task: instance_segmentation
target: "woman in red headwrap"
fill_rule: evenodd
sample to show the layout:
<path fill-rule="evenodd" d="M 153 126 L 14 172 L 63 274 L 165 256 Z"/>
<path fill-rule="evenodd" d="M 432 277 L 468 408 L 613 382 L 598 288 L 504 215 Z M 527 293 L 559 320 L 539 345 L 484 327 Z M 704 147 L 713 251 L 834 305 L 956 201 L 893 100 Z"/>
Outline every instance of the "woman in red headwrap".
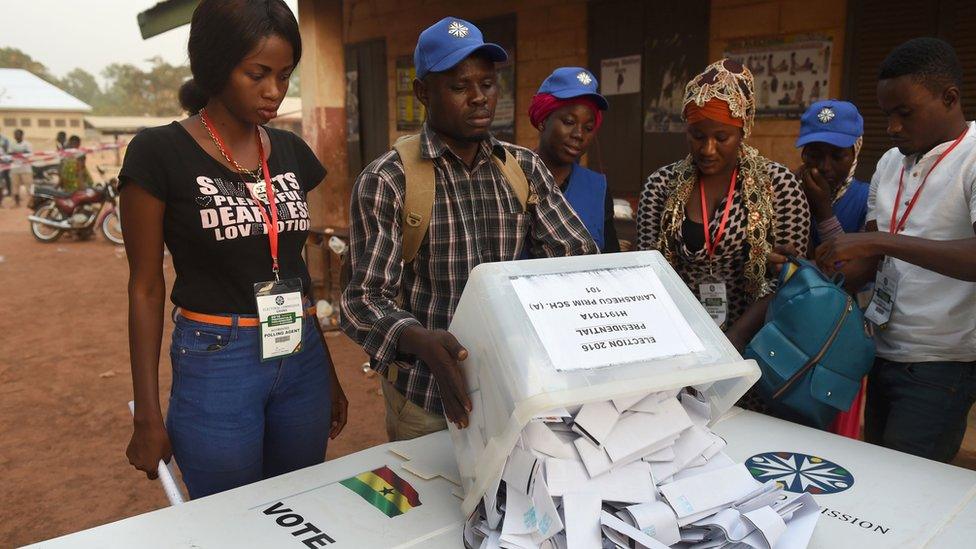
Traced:
<path fill-rule="evenodd" d="M 690 154 L 684 159 L 653 172 L 643 188 L 638 210 L 638 249 L 660 249 L 740 352 L 762 325 L 767 305 L 775 288 L 776 279 L 768 261 L 774 247 L 791 245 L 800 257 L 806 254 L 810 229 L 810 212 L 799 181 L 786 167 L 762 157 L 757 150 L 743 143 L 751 131 L 755 110 L 753 79 L 749 70 L 730 60 L 719 60 L 686 85 L 684 116 L 687 122 L 687 140 Z"/>
<path fill-rule="evenodd" d="M 583 222 L 602 253 L 619 252 L 620 248 L 613 222 L 613 204 L 604 175 L 580 166 L 579 160 L 588 148 L 602 121 L 602 113 L 607 107 L 607 101 L 597 91 L 597 80 L 588 70 L 577 67 L 562 67 L 553 72 L 543 83 L 530 105 L 529 116 L 533 126 L 540 131 L 540 139 L 537 152 L 552 174 L 568 202 Z"/>

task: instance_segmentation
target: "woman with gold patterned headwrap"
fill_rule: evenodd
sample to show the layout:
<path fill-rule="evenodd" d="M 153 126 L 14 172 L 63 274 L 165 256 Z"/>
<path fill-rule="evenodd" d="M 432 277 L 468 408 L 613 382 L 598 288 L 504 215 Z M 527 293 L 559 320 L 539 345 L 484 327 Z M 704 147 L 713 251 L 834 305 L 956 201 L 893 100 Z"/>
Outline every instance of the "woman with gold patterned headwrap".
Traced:
<path fill-rule="evenodd" d="M 811 225 L 810 212 L 800 183 L 788 168 L 765 158 L 744 142 L 751 133 L 755 111 L 753 77 L 748 69 L 731 60 L 719 60 L 689 82 L 686 88 L 683 116 L 687 123 L 687 140 L 690 154 L 684 159 L 655 171 L 648 179 L 641 194 L 638 212 L 638 248 L 660 250 L 740 351 L 762 325 L 766 306 L 775 287 L 776 278 L 768 262 L 774 247 L 791 245 L 800 257 L 806 254 Z"/>

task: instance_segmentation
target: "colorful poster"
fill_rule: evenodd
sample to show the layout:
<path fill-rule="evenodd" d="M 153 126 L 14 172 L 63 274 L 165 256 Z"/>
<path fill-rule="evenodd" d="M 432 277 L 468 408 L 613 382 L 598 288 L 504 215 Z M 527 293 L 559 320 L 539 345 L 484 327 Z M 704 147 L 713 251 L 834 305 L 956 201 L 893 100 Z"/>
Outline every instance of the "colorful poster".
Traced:
<path fill-rule="evenodd" d="M 412 56 L 402 56 L 396 60 L 396 122 L 398 131 L 411 131 L 419 129 L 423 123 L 425 114 L 423 105 L 414 97 L 413 82 L 416 74 Z"/>
<path fill-rule="evenodd" d="M 833 46 L 832 38 L 824 36 L 796 36 L 783 39 L 773 39 L 730 45 L 724 55 L 749 67 L 755 78 L 757 117 L 783 117 L 798 118 L 811 103 L 829 97 L 830 81 L 830 63 Z"/>

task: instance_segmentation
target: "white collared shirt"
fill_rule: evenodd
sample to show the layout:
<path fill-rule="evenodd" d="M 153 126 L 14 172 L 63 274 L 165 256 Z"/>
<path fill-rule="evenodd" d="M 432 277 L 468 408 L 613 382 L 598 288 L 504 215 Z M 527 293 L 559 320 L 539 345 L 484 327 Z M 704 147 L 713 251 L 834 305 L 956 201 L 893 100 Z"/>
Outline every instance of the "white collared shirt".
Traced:
<path fill-rule="evenodd" d="M 897 279 L 897 294 L 887 329 L 877 331 L 877 356 L 897 362 L 976 361 L 976 282 L 967 282 L 952 278 L 897 259 L 891 259 L 891 271 Z M 900 234 L 932 240 L 956 240 L 976 237 L 973 226 L 976 221 L 976 123 L 971 122 L 966 135 L 956 148 L 943 159 L 931 174 Z M 896 148 L 889 150 L 878 162 L 870 187 L 867 221 L 876 220 L 879 231 L 888 231 L 899 185 L 899 176 L 904 168 L 904 187 L 897 213 L 898 220 L 903 216 L 909 202 L 941 153 L 951 146 L 951 141 L 937 146 L 920 158 L 916 156 L 906 157 Z"/>

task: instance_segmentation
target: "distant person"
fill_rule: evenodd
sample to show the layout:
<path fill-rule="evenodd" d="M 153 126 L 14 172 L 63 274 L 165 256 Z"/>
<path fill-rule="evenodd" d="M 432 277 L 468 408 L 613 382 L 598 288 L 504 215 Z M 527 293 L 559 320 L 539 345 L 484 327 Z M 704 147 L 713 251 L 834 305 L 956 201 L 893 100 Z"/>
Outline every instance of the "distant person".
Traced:
<path fill-rule="evenodd" d="M 0 206 L 4 197 L 12 195 L 11 179 L 9 166 L 2 166 L 2 164 L 10 164 L 12 158 L 8 156 L 10 145 L 10 140 L 5 136 L 0 133 L 0 185 L 3 185 L 0 189 Z"/>
<path fill-rule="evenodd" d="M 59 179 L 62 190 L 69 192 L 87 188 L 93 184 L 92 177 L 86 165 L 86 155 L 80 150 L 81 146 L 80 136 L 72 135 L 66 142 L 67 155 L 61 158 L 59 170 Z"/>
<path fill-rule="evenodd" d="M 539 132 L 538 154 L 552 174 L 554 181 L 581 220 L 603 254 L 621 251 L 615 230 L 613 200 L 609 191 L 605 175 L 579 165 L 579 161 L 588 149 L 602 122 L 602 114 L 608 107 L 608 101 L 597 92 L 598 81 L 588 70 L 578 67 L 562 67 L 553 72 L 542 84 L 529 107 L 529 117 L 532 124 Z"/>
<path fill-rule="evenodd" d="M 11 191 L 14 197 L 15 205 L 19 208 L 21 201 L 21 192 L 27 192 L 33 182 L 33 169 L 29 157 L 33 152 L 33 147 L 31 143 L 24 138 L 24 133 L 22 129 L 16 129 L 14 133 L 14 142 L 9 147 L 9 154 L 14 157 L 14 162 L 13 166 L 10 170 L 10 175 L 12 182 L 12 187 Z"/>
<path fill-rule="evenodd" d="M 347 405 L 313 307 L 311 281 L 302 254 L 309 223 L 307 195 L 323 181 L 326 171 L 305 142 L 291 132 L 267 127 L 287 93 L 290 78 L 301 57 L 302 46 L 297 20 L 283 0 L 202 0 L 193 12 L 187 46 L 192 77 L 180 90 L 179 99 L 189 118 L 142 131 L 129 144 L 120 175 L 122 221 L 129 267 L 129 334 L 135 406 L 134 429 L 126 454 L 131 464 L 155 479 L 158 460 L 176 458 L 191 498 L 198 498 L 324 462 L 328 438 L 337 436 L 345 425 Z M 170 355 L 174 376 L 165 423 L 159 399 L 158 368 L 165 310 L 164 245 L 171 253 L 176 271 L 170 300 L 176 305 Z"/>
<path fill-rule="evenodd" d="M 66 146 L 66 138 L 67 140 L 66 132 L 60 130 L 57 134 L 55 141 L 55 146 L 57 151 L 60 152 L 64 150 Z"/>

